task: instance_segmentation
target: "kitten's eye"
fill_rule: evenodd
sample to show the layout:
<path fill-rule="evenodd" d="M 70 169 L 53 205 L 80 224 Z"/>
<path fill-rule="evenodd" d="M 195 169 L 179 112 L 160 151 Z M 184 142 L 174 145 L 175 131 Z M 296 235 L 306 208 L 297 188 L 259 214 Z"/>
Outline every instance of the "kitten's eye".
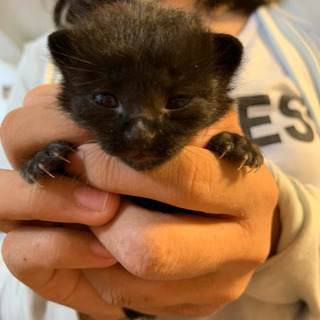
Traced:
<path fill-rule="evenodd" d="M 119 105 L 118 100 L 113 96 L 109 94 L 104 94 L 100 93 L 94 96 L 94 101 L 98 104 L 104 107 L 109 108 L 117 108 Z"/>
<path fill-rule="evenodd" d="M 184 107 L 189 104 L 192 99 L 192 97 L 188 96 L 178 96 L 171 99 L 167 102 L 166 108 L 169 109 L 179 109 Z"/>

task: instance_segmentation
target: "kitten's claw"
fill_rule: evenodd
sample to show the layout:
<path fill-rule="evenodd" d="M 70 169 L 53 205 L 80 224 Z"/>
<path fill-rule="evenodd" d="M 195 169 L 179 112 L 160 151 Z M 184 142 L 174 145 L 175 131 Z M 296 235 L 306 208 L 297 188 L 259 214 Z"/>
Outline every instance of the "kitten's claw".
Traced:
<path fill-rule="evenodd" d="M 246 154 L 244 154 L 243 158 L 241 159 L 243 159 L 241 163 L 240 164 L 240 165 L 237 169 L 237 171 L 239 171 L 244 167 L 247 162 L 249 158 L 249 156 L 246 152 Z"/>
<path fill-rule="evenodd" d="M 31 181 L 39 187 L 42 188 L 44 188 L 44 186 L 39 183 L 34 177 L 32 174 L 29 174 L 28 177 L 30 180 Z"/>
<path fill-rule="evenodd" d="M 220 155 L 219 159 L 223 158 L 231 149 L 232 148 L 231 145 L 228 145 L 225 149 L 223 153 Z"/>
<path fill-rule="evenodd" d="M 71 143 L 64 141 L 57 141 L 52 143 L 48 146 L 44 148 L 39 151 L 31 158 L 24 163 L 20 169 L 20 174 L 27 182 L 31 183 L 35 183 L 39 185 L 37 181 L 45 177 L 46 175 L 52 178 L 56 178 L 54 174 L 67 175 L 64 166 L 66 162 L 70 162 L 67 158 L 69 153 L 73 150 L 73 146 Z"/>
<path fill-rule="evenodd" d="M 59 154 L 60 153 L 54 152 L 53 155 L 57 158 L 58 158 L 63 161 L 67 163 L 70 163 L 70 160 L 67 159 Z"/>
<path fill-rule="evenodd" d="M 251 173 L 251 172 L 255 173 L 259 170 L 261 166 L 259 165 L 258 164 L 256 160 L 250 169 L 247 173 Z"/>
<path fill-rule="evenodd" d="M 51 177 L 52 178 L 53 178 L 54 180 L 55 176 L 49 172 L 43 164 L 39 163 L 38 166 L 40 169 L 41 170 Z"/>
<path fill-rule="evenodd" d="M 224 158 L 231 161 L 235 162 L 240 163 L 237 169 L 239 171 L 245 166 L 250 167 L 250 173 L 252 169 L 258 169 L 263 163 L 263 157 L 258 147 L 250 138 L 233 133 L 224 131 L 212 137 L 208 145 L 208 149 L 219 154 L 219 159 Z"/>

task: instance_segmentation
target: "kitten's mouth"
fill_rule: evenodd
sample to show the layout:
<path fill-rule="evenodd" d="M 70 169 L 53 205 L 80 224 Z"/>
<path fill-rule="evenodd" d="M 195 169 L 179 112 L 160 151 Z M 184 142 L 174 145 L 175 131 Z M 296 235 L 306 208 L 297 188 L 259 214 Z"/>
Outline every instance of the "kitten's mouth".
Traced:
<path fill-rule="evenodd" d="M 137 150 L 139 151 L 130 152 L 127 156 L 127 157 L 130 161 L 139 162 L 143 162 L 148 161 L 154 159 L 154 155 L 147 151 L 141 151 Z"/>
<path fill-rule="evenodd" d="M 137 170 L 144 170 L 151 169 L 156 166 L 160 164 L 164 161 L 162 158 L 157 157 L 149 151 L 134 151 L 129 153 L 124 157 L 121 159 L 131 167 Z"/>

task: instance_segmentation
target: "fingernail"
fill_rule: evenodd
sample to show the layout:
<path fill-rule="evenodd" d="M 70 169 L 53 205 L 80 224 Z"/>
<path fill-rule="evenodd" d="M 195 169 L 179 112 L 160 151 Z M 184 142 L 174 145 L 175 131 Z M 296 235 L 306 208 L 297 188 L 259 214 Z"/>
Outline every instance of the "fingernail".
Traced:
<path fill-rule="evenodd" d="M 77 157 L 82 160 L 84 159 L 84 154 L 83 150 L 82 150 L 78 148 L 77 147 L 76 153 Z"/>
<path fill-rule="evenodd" d="M 108 193 L 89 186 L 83 186 L 76 189 L 75 188 L 74 194 L 75 200 L 82 206 L 87 208 L 91 210 L 100 211 L 104 211 L 106 207 L 108 198 Z"/>
<path fill-rule="evenodd" d="M 97 255 L 104 257 L 113 258 L 113 256 L 108 249 L 103 246 L 103 244 L 98 240 L 96 239 L 90 243 L 90 247 L 93 253 L 95 253 Z"/>

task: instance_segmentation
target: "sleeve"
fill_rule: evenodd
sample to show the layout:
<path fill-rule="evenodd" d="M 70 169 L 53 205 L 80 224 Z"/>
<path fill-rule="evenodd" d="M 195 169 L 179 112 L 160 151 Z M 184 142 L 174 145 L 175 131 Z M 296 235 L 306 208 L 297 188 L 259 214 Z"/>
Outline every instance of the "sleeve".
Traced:
<path fill-rule="evenodd" d="M 46 35 L 30 43 L 26 44 L 18 67 L 16 73 L 7 107 L 5 111 L 0 114 L 0 124 L 6 114 L 15 109 L 22 106 L 23 100 L 27 92 L 33 88 L 44 83 L 47 70 L 49 63 L 49 53 L 46 45 L 47 39 L 47 35 Z M 11 169 L 11 167 L 5 156 L 1 143 L 0 144 L 0 169 Z"/>
<path fill-rule="evenodd" d="M 15 80 L 13 86 L 9 102 L 9 107 L 11 110 L 22 106 L 23 99 L 28 91 L 35 87 L 40 85 L 44 83 L 45 77 L 46 72 L 49 59 L 49 54 L 46 43 L 47 41 L 47 34 L 36 40 L 25 45 L 23 53 L 21 59 L 19 63 Z"/>
<path fill-rule="evenodd" d="M 276 254 L 257 269 L 247 289 L 246 294 L 251 298 L 275 305 L 284 305 L 291 306 L 295 304 L 301 306 L 305 306 L 305 312 L 308 312 L 308 317 L 298 319 L 320 319 L 320 262 L 319 258 L 320 254 L 320 189 L 310 185 L 304 185 L 300 183 L 295 178 L 287 176 L 271 163 L 268 164 L 273 173 L 279 188 L 279 203 L 281 226 L 281 234 Z M 290 319 L 294 319 L 296 315 L 292 314 Z"/>

